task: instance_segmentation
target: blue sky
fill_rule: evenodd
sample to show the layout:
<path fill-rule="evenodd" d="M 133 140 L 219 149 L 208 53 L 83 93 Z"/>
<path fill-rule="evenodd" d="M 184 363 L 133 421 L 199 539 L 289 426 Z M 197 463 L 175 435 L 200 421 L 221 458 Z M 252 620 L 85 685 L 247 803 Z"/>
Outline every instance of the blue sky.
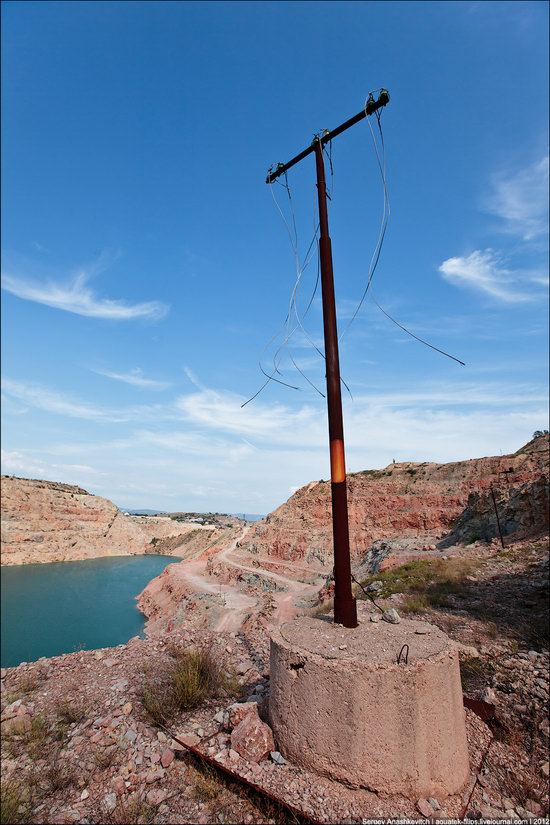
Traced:
<path fill-rule="evenodd" d="M 391 216 L 372 290 L 379 304 L 413 332 L 466 362 L 465 368 L 421 345 L 391 324 L 368 298 L 341 343 L 342 373 L 354 396 L 343 399 L 349 471 L 405 460 L 449 461 L 516 450 L 548 422 L 547 377 L 548 4 L 541 2 L 305 2 L 89 2 L 4 2 L 2 15 L 2 144 L 3 472 L 77 483 L 124 506 L 267 513 L 305 482 L 329 476 L 325 401 L 295 369 L 290 358 L 323 390 L 323 362 L 309 340 L 322 347 L 320 300 L 316 294 L 309 312 L 281 354 L 282 379 L 301 388 L 295 391 L 271 382 L 253 403 L 240 407 L 262 384 L 258 358 L 268 372 L 278 344 L 263 348 L 283 326 L 296 276 L 295 256 L 272 194 L 290 222 L 286 190 L 264 184 L 269 165 L 292 158 L 321 129 L 334 127 L 361 109 L 369 90 L 387 87 L 392 99 L 382 115 Z M 341 332 L 364 291 L 382 214 L 383 192 L 367 121 L 334 140 L 330 220 Z M 314 235 L 314 162 L 311 156 L 289 173 L 301 259 Z M 303 313 L 316 280 L 316 256 L 301 276 L 298 308 Z"/>

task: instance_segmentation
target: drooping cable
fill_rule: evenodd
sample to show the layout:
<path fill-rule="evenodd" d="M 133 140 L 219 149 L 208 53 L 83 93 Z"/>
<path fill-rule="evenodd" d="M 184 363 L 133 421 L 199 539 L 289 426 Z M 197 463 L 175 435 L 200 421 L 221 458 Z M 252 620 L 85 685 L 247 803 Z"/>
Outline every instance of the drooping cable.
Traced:
<path fill-rule="evenodd" d="M 294 359 L 290 353 L 289 357 L 297 371 L 302 375 L 305 379 L 316 391 L 321 397 L 326 398 L 325 394 L 320 390 L 318 388 L 308 377 L 300 368 L 296 363 Z"/>
<path fill-rule="evenodd" d="M 278 364 L 275 360 L 282 349 L 286 346 L 292 335 L 296 331 L 297 325 L 290 329 L 291 320 L 297 292 L 302 274 L 310 263 L 318 233 L 318 223 L 315 228 L 313 237 L 307 250 L 303 265 L 300 261 L 297 243 L 297 230 L 290 188 L 287 181 L 283 187 L 287 190 L 292 216 L 292 230 L 280 206 L 272 188 L 271 193 L 276 207 L 283 221 L 294 253 L 296 268 L 296 279 L 291 294 L 289 308 L 281 332 L 275 334 L 264 347 L 263 352 L 267 349 L 276 338 L 286 329 L 286 335 L 274 358 L 274 371 L 270 374 L 263 369 L 260 356 L 259 366 L 261 371 L 267 379 L 253 396 L 241 405 L 242 408 L 256 398 L 271 381 L 282 384 L 296 390 L 301 389 L 281 381 L 275 378 L 276 373 L 281 374 L 279 367 L 280 359 Z M 309 310 L 313 302 L 318 287 L 319 273 L 304 316 Z M 298 371 L 311 383 L 298 367 L 293 361 Z M 299 323 L 300 319 L 296 310 L 296 315 Z M 321 391 L 313 385 L 317 392 Z"/>
<path fill-rule="evenodd" d="M 411 337 L 435 351 L 451 359 L 464 366 L 465 366 L 465 362 L 444 351 L 418 336 L 408 329 L 394 318 L 380 305 L 371 292 L 370 297 L 371 300 L 384 315 L 392 322 Z"/>
<path fill-rule="evenodd" d="M 339 341 L 344 337 L 357 316 L 369 291 L 380 256 L 387 228 L 390 212 L 390 207 L 386 176 L 385 142 L 381 125 L 381 116 L 380 112 L 375 112 L 381 141 L 381 151 L 379 151 L 375 135 L 369 117 L 366 118 L 372 137 L 378 167 L 381 175 L 383 187 L 383 210 L 378 238 L 375 247 L 369 266 L 367 279 L 367 283 L 360 300 L 350 320 L 339 337 Z M 366 109 L 370 98 L 364 103 Z"/>
<path fill-rule="evenodd" d="M 294 307 L 294 312 L 297 322 L 310 346 L 314 349 L 323 360 L 326 360 L 324 352 L 318 347 L 305 328 L 303 322 L 310 308 L 318 286 L 320 275 L 320 250 L 317 246 L 317 259 L 318 263 L 317 274 L 317 278 L 314 290 L 307 307 L 302 317 L 300 317 L 297 304 L 297 296 L 300 284 L 301 273 L 296 282 L 291 301 L 291 311 Z M 333 192 L 334 186 L 334 168 L 332 160 L 332 141 L 329 141 L 329 151 L 323 145 L 323 150 L 328 157 L 330 168 L 330 191 Z M 276 361 L 277 357 L 287 344 L 290 337 L 296 329 L 296 326 L 274 356 L 274 366 L 276 366 Z M 341 382 L 353 401 L 353 396 L 349 387 L 344 379 L 340 377 Z M 324 394 L 313 384 L 308 377 L 304 375 L 308 383 L 312 384 L 318 393 L 324 397 Z M 319 228 L 318 222 L 314 231 L 314 241 L 317 236 Z M 306 254 L 306 260 L 302 269 L 305 269 L 309 260 Z M 311 250 L 311 243 L 307 253 Z M 296 366 L 295 362 L 292 363 Z"/>

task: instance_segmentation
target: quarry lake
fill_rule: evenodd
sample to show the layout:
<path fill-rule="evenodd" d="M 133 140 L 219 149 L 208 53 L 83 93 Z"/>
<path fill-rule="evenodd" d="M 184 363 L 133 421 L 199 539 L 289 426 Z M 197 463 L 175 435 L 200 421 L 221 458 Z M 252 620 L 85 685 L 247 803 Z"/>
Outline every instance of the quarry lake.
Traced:
<path fill-rule="evenodd" d="M 115 646 L 142 632 L 145 620 L 136 605 L 136 598 L 150 580 L 159 575 L 168 564 L 176 562 L 178 558 L 156 555 L 106 557 L 90 560 L 2 567 L 0 574 L 1 588 L 1 667 L 12 667 L 23 661 L 33 661 L 43 656 L 49 657 L 78 650 Z"/>

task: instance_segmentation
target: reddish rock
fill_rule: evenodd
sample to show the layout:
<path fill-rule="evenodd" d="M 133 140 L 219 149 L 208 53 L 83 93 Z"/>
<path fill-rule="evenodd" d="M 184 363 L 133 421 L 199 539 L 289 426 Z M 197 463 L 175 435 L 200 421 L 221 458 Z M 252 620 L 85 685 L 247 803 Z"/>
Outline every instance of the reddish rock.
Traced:
<path fill-rule="evenodd" d="M 162 752 L 160 761 L 163 768 L 168 768 L 171 763 L 173 762 L 174 758 L 174 753 L 171 749 L 167 748 Z"/>
<path fill-rule="evenodd" d="M 426 818 L 430 818 L 435 816 L 435 810 L 426 799 L 421 798 L 417 801 L 416 806 L 419 812 Z"/>
<path fill-rule="evenodd" d="M 124 779 L 120 776 L 116 776 L 112 783 L 112 786 L 117 795 L 121 796 L 126 792 L 126 788 Z"/>
<path fill-rule="evenodd" d="M 258 717 L 258 706 L 256 702 L 246 702 L 242 703 L 234 703 L 228 708 L 229 714 L 229 723 L 232 728 L 237 727 L 244 718 L 250 714 L 252 714 L 256 717 Z"/>
<path fill-rule="evenodd" d="M 443 535 L 453 529 L 455 521 L 466 511 L 470 510 L 471 522 L 477 518 L 483 527 L 489 522 L 493 535 L 497 535 L 490 487 L 500 490 L 504 485 L 507 495 L 501 505 L 501 520 L 515 525 L 514 536 L 545 530 L 548 523 L 548 502 L 543 490 L 548 473 L 548 435 L 531 441 L 514 454 L 461 461 L 444 464 L 407 462 L 391 464 L 385 468 L 349 474 L 347 480 L 350 533 L 356 537 L 351 553 L 363 554 L 376 539 L 419 537 L 418 550 L 424 546 L 435 547 L 433 543 L 427 544 L 428 534 Z M 317 481 L 299 489 L 289 500 L 252 527 L 239 547 L 258 556 L 291 561 L 303 561 L 314 566 L 332 566 L 331 493 L 330 482 Z"/>
<path fill-rule="evenodd" d="M 266 758 L 270 752 L 275 750 L 273 735 L 269 726 L 261 721 L 257 716 L 252 713 L 248 713 L 232 732 L 231 737 L 231 748 L 248 761 L 257 763 Z"/>
<path fill-rule="evenodd" d="M 186 732 L 182 732 L 177 734 L 177 739 L 181 741 L 186 746 L 193 747 L 199 744 L 201 740 L 200 737 L 195 734 Z"/>

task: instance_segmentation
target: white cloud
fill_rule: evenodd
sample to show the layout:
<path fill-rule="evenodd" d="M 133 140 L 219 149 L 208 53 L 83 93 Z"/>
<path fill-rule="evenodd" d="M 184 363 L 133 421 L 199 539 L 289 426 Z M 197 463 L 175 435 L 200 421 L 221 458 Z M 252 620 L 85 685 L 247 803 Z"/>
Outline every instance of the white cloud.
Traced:
<path fill-rule="evenodd" d="M 464 257 L 453 257 L 446 260 L 440 265 L 439 270 L 447 281 L 454 285 L 471 288 L 489 295 L 493 298 L 506 303 L 521 303 L 535 300 L 535 296 L 521 287 L 526 285 L 526 280 L 539 276 L 534 273 L 526 273 L 520 270 L 509 269 L 504 266 L 501 259 L 491 248 L 483 250 L 477 250 Z"/>
<path fill-rule="evenodd" d="M 184 372 L 187 377 L 192 384 L 198 389 L 202 391 L 207 388 L 202 384 L 197 376 L 189 367 L 185 366 L 184 368 Z"/>
<path fill-rule="evenodd" d="M 144 377 L 142 370 L 139 367 L 127 373 L 119 373 L 106 370 L 94 369 L 92 371 L 99 375 L 115 380 L 135 386 L 139 388 L 155 390 L 164 390 L 171 386 L 170 382 L 161 381 L 154 379 Z"/>
<path fill-rule="evenodd" d="M 35 384 L 4 378 L 1 384 L 3 392 L 31 407 L 52 414 L 85 420 L 108 423 L 123 423 L 133 421 L 164 420 L 176 417 L 175 414 L 160 405 L 145 405 L 116 409 L 103 408 L 91 403 L 75 398 L 70 395 Z"/>
<path fill-rule="evenodd" d="M 72 398 L 64 394 L 40 386 L 5 378 L 2 382 L 2 388 L 5 393 L 32 407 L 51 413 L 82 419 L 99 421 L 104 420 L 114 420 L 100 408 Z M 125 419 L 115 417 L 115 420 L 123 421 Z"/>
<path fill-rule="evenodd" d="M 119 412 L 104 409 L 47 389 L 10 381 L 7 389 L 29 405 L 65 416 L 125 424 L 114 433 L 110 428 L 104 441 L 89 438 L 79 442 L 46 443 L 37 427 L 26 434 L 26 442 L 5 444 L 4 465 L 6 472 L 74 482 L 125 507 L 153 507 L 161 509 L 267 512 L 282 503 L 292 490 L 312 480 L 329 477 L 328 438 L 325 402 L 294 407 L 262 398 L 241 409 L 242 397 L 232 393 L 204 388 L 162 405 L 134 407 Z M 514 451 L 529 439 L 533 431 L 547 426 L 548 408 L 546 393 L 537 384 L 514 384 L 482 375 L 468 381 L 411 383 L 399 391 L 381 387 L 355 395 L 355 402 L 344 401 L 344 419 L 349 472 L 385 466 L 393 459 L 444 462 Z"/>
<path fill-rule="evenodd" d="M 313 408 L 305 406 L 295 411 L 281 404 L 241 406 L 247 399 L 233 393 L 205 389 L 199 392 L 179 397 L 176 402 L 176 406 L 188 420 L 197 425 L 252 437 L 269 438 L 276 441 L 284 440 L 289 431 L 313 421 L 317 414 Z"/>
<path fill-rule="evenodd" d="M 2 473 L 14 475 L 21 474 L 25 477 L 33 477 L 52 480 L 61 480 L 78 484 L 82 484 L 89 481 L 94 482 L 107 474 L 85 464 L 50 463 L 29 458 L 24 452 L 1 449 L 1 461 Z"/>
<path fill-rule="evenodd" d="M 526 241 L 531 241 L 548 233 L 548 196 L 549 174 L 549 159 L 547 155 L 539 161 L 519 171 L 506 170 L 496 175 L 493 179 L 492 191 L 487 200 L 487 209 L 502 220 L 504 231 L 522 238 Z"/>
<path fill-rule="evenodd" d="M 24 300 L 28 300 L 58 309 L 84 316 L 112 320 L 123 320 L 142 319 L 157 320 L 165 316 L 169 307 L 157 301 L 129 304 L 124 301 L 97 297 L 87 285 L 88 280 L 94 274 L 93 270 L 82 270 L 66 283 L 32 281 L 10 273 L 2 273 L 1 285 L 4 290 Z"/>

